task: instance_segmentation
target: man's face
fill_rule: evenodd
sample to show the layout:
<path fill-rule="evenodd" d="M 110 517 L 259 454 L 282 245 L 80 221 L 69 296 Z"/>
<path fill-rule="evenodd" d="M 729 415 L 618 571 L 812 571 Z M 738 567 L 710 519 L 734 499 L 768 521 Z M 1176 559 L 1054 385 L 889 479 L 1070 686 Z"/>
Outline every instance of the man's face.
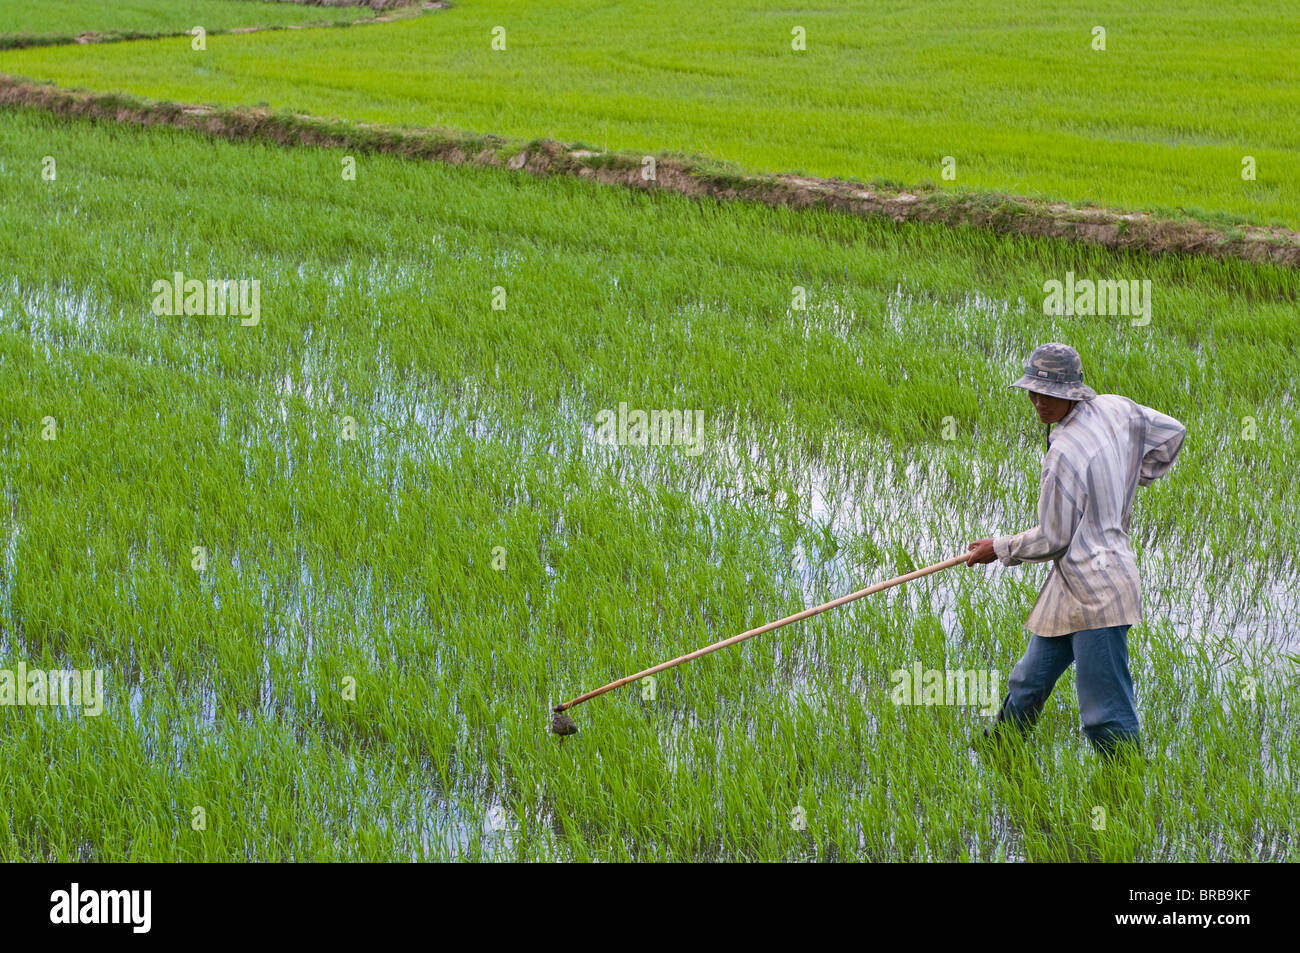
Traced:
<path fill-rule="evenodd" d="M 1042 422 L 1046 424 L 1053 424 L 1060 421 L 1072 408 L 1075 402 L 1061 398 L 1044 395 L 1031 391 L 1027 391 L 1030 399 Z"/>

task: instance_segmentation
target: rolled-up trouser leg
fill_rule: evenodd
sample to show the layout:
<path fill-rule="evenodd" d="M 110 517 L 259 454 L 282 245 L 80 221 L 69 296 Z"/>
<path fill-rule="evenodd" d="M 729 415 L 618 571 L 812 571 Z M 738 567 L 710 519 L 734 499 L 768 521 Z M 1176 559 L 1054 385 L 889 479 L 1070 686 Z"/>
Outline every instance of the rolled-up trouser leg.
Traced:
<path fill-rule="evenodd" d="M 1076 667 L 1076 686 L 1084 729 L 1093 745 L 1103 756 L 1113 756 L 1122 744 L 1127 742 L 1140 749 L 1140 734 L 1128 657 L 1127 638 L 1128 625 L 1075 632 L 1071 637 Z"/>
<path fill-rule="evenodd" d="M 996 728 L 1000 728 L 1005 721 L 1024 732 L 1037 720 L 1057 680 L 1074 658 L 1069 636 L 1045 637 L 1031 634 L 1029 645 L 1024 655 L 1014 668 L 1008 681 L 1008 691 L 998 716 Z"/>

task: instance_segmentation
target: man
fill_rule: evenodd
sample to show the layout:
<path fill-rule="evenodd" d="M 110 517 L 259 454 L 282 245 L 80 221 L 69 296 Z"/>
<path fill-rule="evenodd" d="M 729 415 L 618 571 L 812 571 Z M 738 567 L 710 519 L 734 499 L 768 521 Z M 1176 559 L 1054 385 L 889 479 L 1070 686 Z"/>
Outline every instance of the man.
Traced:
<path fill-rule="evenodd" d="M 1083 727 L 1094 747 L 1108 759 L 1126 743 L 1140 749 L 1139 728 L 1128 661 L 1127 630 L 1141 618 L 1140 582 L 1128 532 L 1135 491 L 1168 473 L 1182 447 L 1186 429 L 1179 421 L 1119 395 L 1099 394 L 1084 384 L 1080 357 L 1072 347 L 1051 342 L 1034 350 L 1021 377 L 1011 385 L 1026 390 L 1040 419 L 1050 430 L 1041 476 L 1038 525 L 1019 534 L 982 539 L 969 545 L 968 567 L 999 559 L 1006 565 L 1053 560 L 1053 566 L 1025 625 L 1032 632 L 1028 649 L 1011 674 L 1007 693 L 990 738 L 1011 725 L 1023 733 L 1037 718 L 1061 673 L 1073 662 Z"/>

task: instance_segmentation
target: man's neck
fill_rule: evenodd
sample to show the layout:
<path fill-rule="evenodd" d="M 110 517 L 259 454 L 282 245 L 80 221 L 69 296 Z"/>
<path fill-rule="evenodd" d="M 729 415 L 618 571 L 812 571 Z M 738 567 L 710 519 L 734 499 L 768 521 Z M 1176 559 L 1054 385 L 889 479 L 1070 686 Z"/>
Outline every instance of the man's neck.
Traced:
<path fill-rule="evenodd" d="M 1067 412 L 1054 426 L 1059 429 L 1064 424 L 1070 420 L 1081 402 L 1079 401 L 1074 401 Z M 1053 425 L 1047 425 L 1046 443 L 1049 449 L 1051 442 L 1053 431 Z"/>

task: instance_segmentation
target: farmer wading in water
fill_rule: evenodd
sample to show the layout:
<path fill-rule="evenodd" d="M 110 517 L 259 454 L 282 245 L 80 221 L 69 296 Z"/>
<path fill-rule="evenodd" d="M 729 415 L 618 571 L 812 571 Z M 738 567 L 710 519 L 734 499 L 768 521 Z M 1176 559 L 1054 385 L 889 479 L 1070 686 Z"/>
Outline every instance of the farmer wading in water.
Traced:
<path fill-rule="evenodd" d="M 1000 560 L 1006 566 L 1051 560 L 1054 564 L 1025 624 L 1031 635 L 1029 647 L 1008 678 L 1008 691 L 990 737 L 996 737 L 1009 724 L 1023 733 L 1037 719 L 1061 673 L 1074 661 L 1078 699 L 1084 728 L 1094 747 L 1105 757 L 1113 756 L 1124 743 L 1140 749 L 1139 727 L 1128 660 L 1127 630 L 1141 619 L 1140 581 L 1128 533 L 1135 491 L 1168 474 L 1183 444 L 1185 429 L 1179 421 L 1120 395 L 1099 394 L 1084 384 L 1080 357 L 1072 347 L 1051 342 L 1034 349 L 1022 377 L 1010 385 L 1026 390 L 1041 420 L 1050 428 L 1041 477 L 1038 526 L 1014 535 L 982 539 L 969 545 L 968 566 Z"/>

